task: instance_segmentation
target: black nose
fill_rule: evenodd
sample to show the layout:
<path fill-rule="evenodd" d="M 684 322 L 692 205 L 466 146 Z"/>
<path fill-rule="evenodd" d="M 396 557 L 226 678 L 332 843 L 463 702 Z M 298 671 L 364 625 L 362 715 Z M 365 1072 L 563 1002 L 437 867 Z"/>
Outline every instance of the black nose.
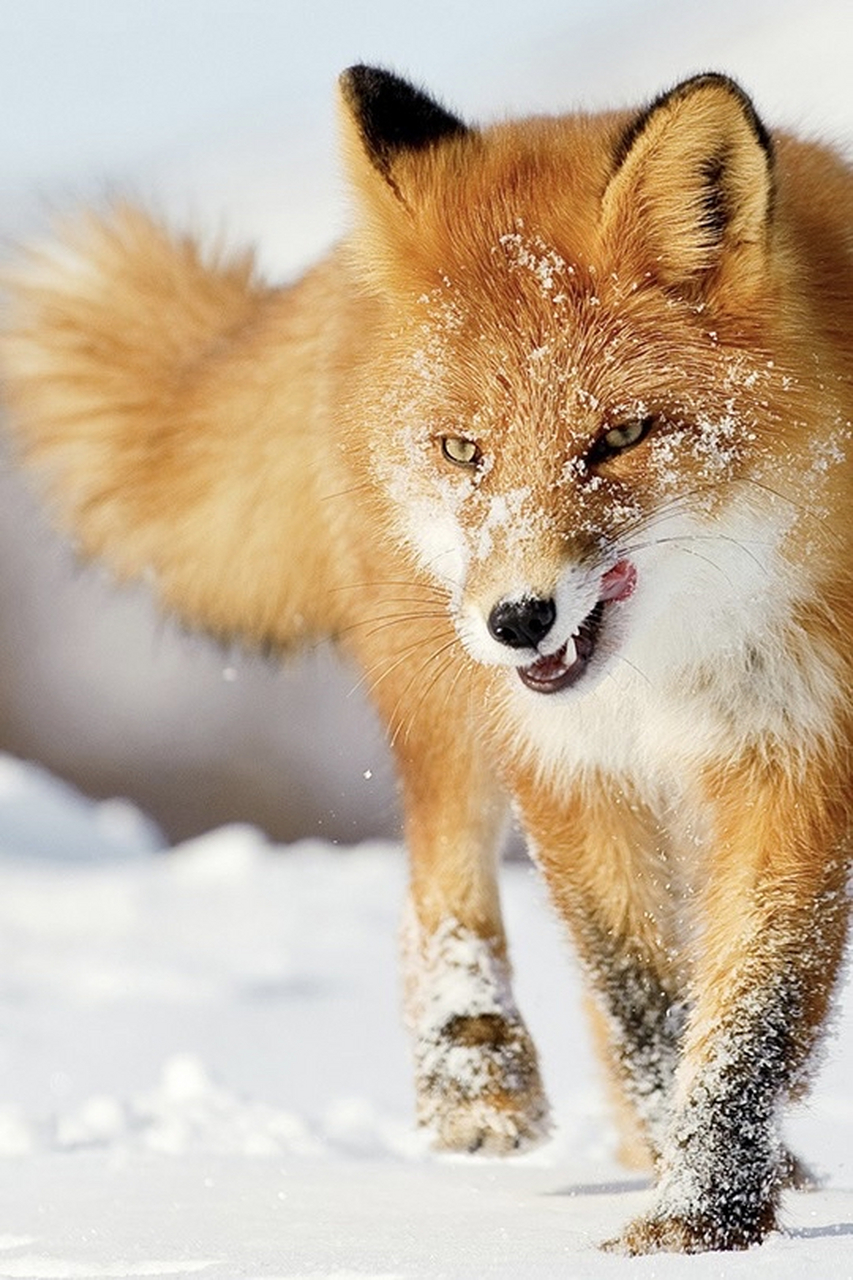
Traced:
<path fill-rule="evenodd" d="M 495 639 L 511 648 L 535 648 L 552 627 L 556 616 L 556 607 L 553 600 L 529 597 L 500 602 L 492 610 L 488 619 L 488 630 Z"/>

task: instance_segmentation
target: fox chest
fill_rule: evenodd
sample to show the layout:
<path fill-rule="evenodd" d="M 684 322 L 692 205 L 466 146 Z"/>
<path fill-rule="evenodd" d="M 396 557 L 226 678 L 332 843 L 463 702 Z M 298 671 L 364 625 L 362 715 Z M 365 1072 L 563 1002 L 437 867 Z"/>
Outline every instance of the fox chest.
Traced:
<path fill-rule="evenodd" d="M 531 693 L 509 672 L 503 678 L 505 749 L 552 785 L 592 773 L 626 780 L 646 794 L 676 793 L 706 766 L 733 762 L 754 746 L 772 746 L 799 752 L 829 735 L 843 691 L 837 655 L 818 639 L 791 625 L 790 617 L 750 617 L 748 612 L 725 631 L 707 622 L 684 635 L 675 623 L 656 628 L 626 647 L 590 689 L 550 698 Z"/>

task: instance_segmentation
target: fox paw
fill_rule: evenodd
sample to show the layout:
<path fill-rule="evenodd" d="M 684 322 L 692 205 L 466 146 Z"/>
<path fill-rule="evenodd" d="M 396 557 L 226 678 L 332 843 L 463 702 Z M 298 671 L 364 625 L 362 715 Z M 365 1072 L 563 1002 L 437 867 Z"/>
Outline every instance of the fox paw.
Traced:
<path fill-rule="evenodd" d="M 439 1032 L 418 1045 L 418 1121 L 432 1133 L 437 1150 L 505 1155 L 528 1149 L 542 1142 L 550 1133 L 549 1109 L 540 1078 L 535 1048 L 523 1024 L 496 1013 L 454 1016 Z"/>
<path fill-rule="evenodd" d="M 661 1252 L 670 1252 L 691 1254 L 712 1251 L 728 1251 L 743 1250 L 761 1242 L 776 1226 L 775 1213 L 770 1206 L 765 1213 L 748 1224 L 734 1221 L 724 1213 L 715 1214 L 654 1214 L 636 1219 L 617 1237 L 601 1244 L 605 1251 L 635 1256 Z"/>

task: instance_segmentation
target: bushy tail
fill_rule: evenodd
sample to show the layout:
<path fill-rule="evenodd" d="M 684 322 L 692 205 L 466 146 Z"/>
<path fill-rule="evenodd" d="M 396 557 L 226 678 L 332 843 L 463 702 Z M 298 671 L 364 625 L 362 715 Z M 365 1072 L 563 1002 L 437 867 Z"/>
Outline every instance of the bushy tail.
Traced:
<path fill-rule="evenodd" d="M 0 370 L 6 399 L 11 408 L 12 432 L 24 457 L 45 466 L 56 481 L 50 486 L 64 517 L 92 550 L 98 550 L 96 529 L 90 529 L 83 513 L 108 503 L 121 489 L 122 459 L 137 470 L 154 433 L 165 430 L 186 373 L 225 337 L 247 322 L 265 291 L 253 281 L 253 262 L 248 255 L 232 262 L 204 261 L 195 241 L 174 238 L 142 212 L 121 206 L 103 220 L 90 215 L 68 227 L 47 247 L 34 251 L 8 280 L 9 318 L 0 342 Z"/>
<path fill-rule="evenodd" d="M 38 465 L 56 514 L 83 554 L 103 556 L 121 577 L 153 576 L 161 600 L 189 620 L 225 633 L 235 627 L 263 637 L 269 626 L 267 614 L 283 607 L 271 585 L 252 587 L 263 563 L 244 509 L 251 502 L 253 515 L 264 506 L 264 491 L 253 454 L 252 428 L 269 393 L 242 354 L 256 337 L 261 318 L 281 304 L 282 294 L 256 282 L 250 255 L 227 261 L 219 254 L 204 255 L 193 240 L 175 238 L 141 212 L 121 206 L 105 218 L 86 217 L 65 230 L 45 249 L 32 253 L 7 281 L 9 319 L 0 341 L 0 370 L 12 436 L 24 460 Z M 275 539 L 268 526 L 264 532 L 263 555 Z M 271 511 L 280 500 L 273 492 L 266 503 Z"/>

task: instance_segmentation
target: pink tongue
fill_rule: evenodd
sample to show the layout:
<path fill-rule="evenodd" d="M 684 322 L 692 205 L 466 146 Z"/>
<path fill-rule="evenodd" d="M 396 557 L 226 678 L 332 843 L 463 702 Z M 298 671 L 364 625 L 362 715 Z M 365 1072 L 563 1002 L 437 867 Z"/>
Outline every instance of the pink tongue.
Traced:
<path fill-rule="evenodd" d="M 637 579 L 636 569 L 632 563 L 626 560 L 620 560 L 601 578 L 600 599 L 606 601 L 619 601 L 628 598 L 632 593 L 635 587 Z"/>

